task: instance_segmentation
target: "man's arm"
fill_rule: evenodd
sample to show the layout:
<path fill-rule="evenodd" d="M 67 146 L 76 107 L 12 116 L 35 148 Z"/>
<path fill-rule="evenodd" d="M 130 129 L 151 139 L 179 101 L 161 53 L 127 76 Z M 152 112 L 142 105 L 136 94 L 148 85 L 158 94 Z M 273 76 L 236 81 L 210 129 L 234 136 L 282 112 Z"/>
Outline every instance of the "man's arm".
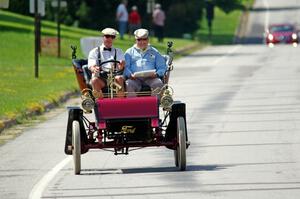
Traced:
<path fill-rule="evenodd" d="M 95 49 L 94 49 L 90 51 L 88 58 L 88 66 L 89 70 L 93 73 L 98 73 L 100 71 L 100 67 L 98 66 L 97 65 L 97 61 L 98 57 Z"/>
<path fill-rule="evenodd" d="M 124 10 L 124 9 L 122 5 L 119 5 L 117 9 L 116 17 L 118 21 L 121 17 L 122 17 L 124 13 L 123 14 Z"/>
<path fill-rule="evenodd" d="M 156 72 L 159 77 L 163 77 L 167 69 L 166 61 L 165 60 L 162 55 L 158 52 L 157 51 L 156 60 Z"/>
<path fill-rule="evenodd" d="M 127 51 L 125 54 L 125 67 L 124 74 L 126 78 L 132 78 L 133 74 L 133 73 L 131 69 L 131 56 Z"/>

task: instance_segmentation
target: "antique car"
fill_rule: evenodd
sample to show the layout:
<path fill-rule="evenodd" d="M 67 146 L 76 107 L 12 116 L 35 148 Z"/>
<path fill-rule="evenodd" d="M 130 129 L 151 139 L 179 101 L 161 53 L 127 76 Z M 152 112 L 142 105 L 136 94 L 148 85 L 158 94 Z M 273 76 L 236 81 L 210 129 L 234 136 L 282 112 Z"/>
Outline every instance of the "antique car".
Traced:
<path fill-rule="evenodd" d="M 274 25 L 270 25 L 266 33 L 266 37 L 265 40 L 267 45 L 271 47 L 275 45 L 273 44 L 278 44 L 282 43 L 287 44 L 291 44 L 296 47 L 299 41 L 298 34 L 298 33 L 294 25 L 290 24 L 272 24 Z"/>
<path fill-rule="evenodd" d="M 98 98 L 94 96 L 89 82 L 91 74 L 88 68 L 86 59 L 76 59 L 76 47 L 72 46 L 73 51 L 72 56 L 72 60 L 73 66 L 82 95 L 82 100 L 81 107 L 68 107 L 68 119 L 65 144 L 65 154 L 73 156 L 74 164 L 74 174 L 80 174 L 81 168 L 81 155 L 88 152 L 91 149 L 101 149 L 110 150 L 116 155 L 128 155 L 131 150 L 147 147 L 156 147 L 163 146 L 174 151 L 175 166 L 182 171 L 186 169 L 186 150 L 189 146 L 186 123 L 186 108 L 185 103 L 173 99 L 173 90 L 168 84 L 170 73 L 173 68 L 172 59 L 172 42 L 168 42 L 167 54 L 164 55 L 168 68 L 163 79 L 164 85 L 162 89 L 152 91 L 145 87 L 136 97 L 116 97 L 116 92 L 118 88 L 115 83 L 113 77 L 121 72 L 115 69 L 111 69 L 108 75 L 107 86 L 104 90 L 104 98 Z M 91 121 L 85 116 L 93 112 L 95 116 L 95 121 Z"/>

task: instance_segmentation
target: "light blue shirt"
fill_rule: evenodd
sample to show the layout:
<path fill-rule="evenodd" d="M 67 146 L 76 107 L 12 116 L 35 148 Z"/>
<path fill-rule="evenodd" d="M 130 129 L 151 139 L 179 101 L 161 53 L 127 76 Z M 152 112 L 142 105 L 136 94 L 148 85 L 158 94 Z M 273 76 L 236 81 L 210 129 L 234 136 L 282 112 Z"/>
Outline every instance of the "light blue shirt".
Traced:
<path fill-rule="evenodd" d="M 135 46 L 134 44 L 134 46 L 128 49 L 125 53 L 125 64 L 126 62 L 124 74 L 128 79 L 132 74 L 136 72 L 155 69 L 159 77 L 163 77 L 165 73 L 167 68 L 165 59 L 161 56 L 157 49 L 153 47 L 149 46 L 148 47 L 146 51 L 143 51 Z"/>

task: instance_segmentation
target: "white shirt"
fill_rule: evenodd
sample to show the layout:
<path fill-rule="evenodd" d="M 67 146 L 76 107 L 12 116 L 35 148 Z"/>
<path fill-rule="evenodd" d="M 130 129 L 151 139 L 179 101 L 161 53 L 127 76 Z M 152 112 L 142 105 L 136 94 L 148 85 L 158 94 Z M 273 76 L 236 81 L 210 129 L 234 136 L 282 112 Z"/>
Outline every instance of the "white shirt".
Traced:
<path fill-rule="evenodd" d="M 164 26 L 164 22 L 166 17 L 165 16 L 164 10 L 163 12 L 161 9 L 155 9 L 153 13 L 153 20 L 154 24 L 160 26 Z"/>
<path fill-rule="evenodd" d="M 118 18 L 118 22 L 119 21 L 127 22 L 128 20 L 128 13 L 125 5 L 123 4 L 119 4 L 119 6 L 117 8 L 117 16 L 121 16 Z"/>
<path fill-rule="evenodd" d="M 103 43 L 100 47 L 100 56 L 101 62 L 107 61 L 110 60 L 114 60 L 115 54 L 116 52 L 116 60 L 119 61 L 125 60 L 123 51 L 120 49 L 112 47 L 111 50 L 112 51 L 104 50 L 104 45 Z M 88 68 L 90 69 L 92 66 L 100 64 L 99 62 L 98 64 L 98 46 L 90 51 L 88 58 Z M 101 66 L 103 70 L 108 72 L 114 63 L 110 62 L 112 63 L 107 63 Z"/>

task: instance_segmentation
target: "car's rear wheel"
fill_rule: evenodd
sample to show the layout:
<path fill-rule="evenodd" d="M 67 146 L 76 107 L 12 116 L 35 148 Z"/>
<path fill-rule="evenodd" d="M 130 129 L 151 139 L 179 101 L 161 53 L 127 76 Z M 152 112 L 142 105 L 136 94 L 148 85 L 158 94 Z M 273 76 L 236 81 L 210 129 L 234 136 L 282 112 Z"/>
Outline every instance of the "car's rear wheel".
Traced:
<path fill-rule="evenodd" d="M 185 119 L 182 117 L 178 117 L 177 120 L 177 147 L 175 151 L 174 150 L 175 161 L 175 165 L 182 171 L 186 170 L 186 132 Z"/>
<path fill-rule="evenodd" d="M 80 174 L 81 166 L 81 148 L 80 131 L 80 126 L 78 121 L 73 121 L 72 126 L 72 150 L 74 165 L 74 174 L 76 175 Z"/>

